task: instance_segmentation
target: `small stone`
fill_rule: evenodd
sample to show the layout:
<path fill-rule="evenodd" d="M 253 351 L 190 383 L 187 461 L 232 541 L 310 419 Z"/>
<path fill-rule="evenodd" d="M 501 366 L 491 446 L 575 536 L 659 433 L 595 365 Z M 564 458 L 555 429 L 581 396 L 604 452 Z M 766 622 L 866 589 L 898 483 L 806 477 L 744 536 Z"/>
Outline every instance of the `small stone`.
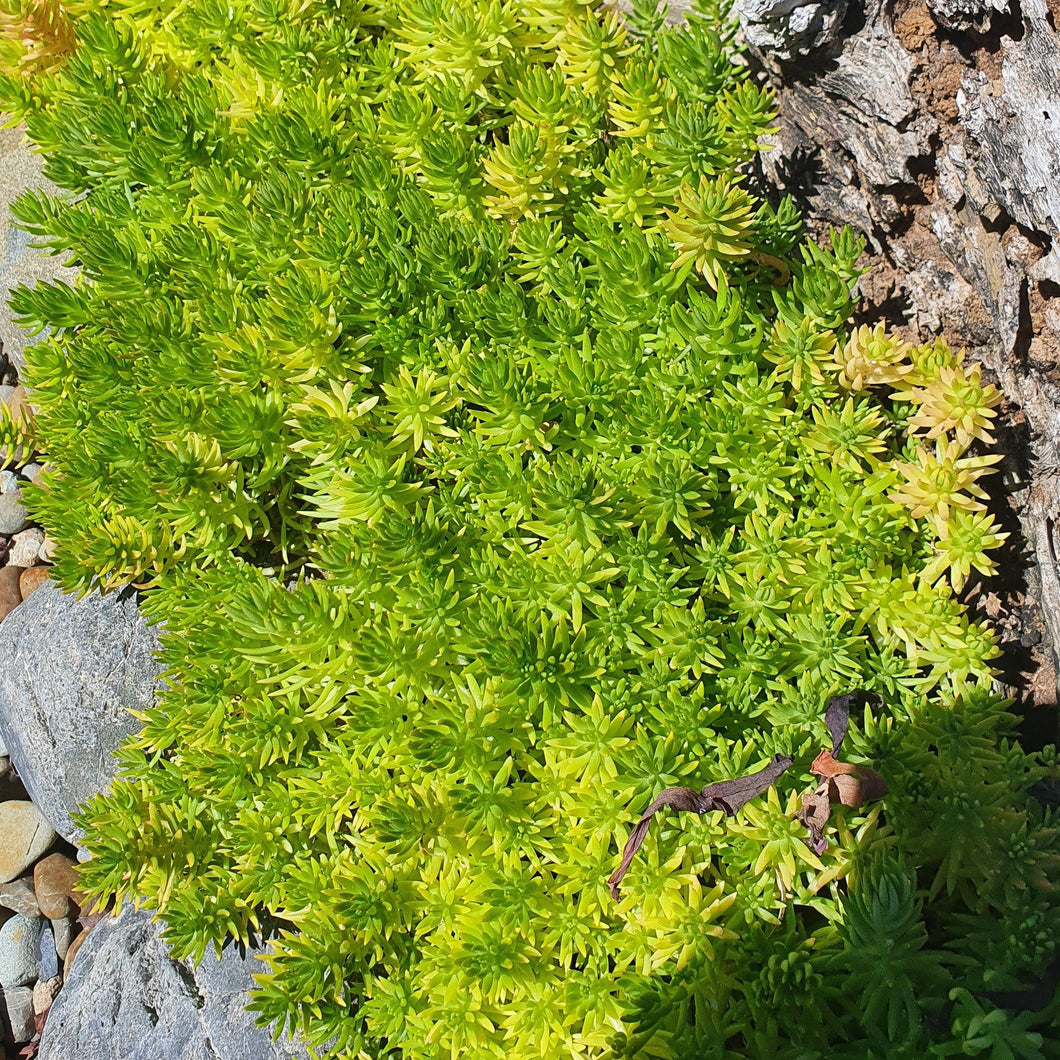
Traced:
<path fill-rule="evenodd" d="M 16 422 L 20 418 L 25 422 L 31 422 L 34 415 L 34 410 L 31 404 L 25 387 L 20 384 L 14 388 L 7 403 Z"/>
<path fill-rule="evenodd" d="M 42 926 L 42 920 L 33 920 L 17 914 L 0 927 L 0 985 L 4 990 L 34 982 L 39 978 L 39 962 L 37 952 L 37 938 Z"/>
<path fill-rule="evenodd" d="M 3 1001 L 12 1038 L 17 1045 L 30 1041 L 36 1033 L 33 1006 L 33 990 L 27 986 L 8 987 L 3 989 Z"/>
<path fill-rule="evenodd" d="M 17 534 L 26 527 L 27 515 L 22 503 L 22 490 L 16 489 L 10 492 L 0 493 L 0 534 L 9 535 Z"/>
<path fill-rule="evenodd" d="M 19 589 L 22 599 L 26 599 L 49 580 L 49 567 L 43 566 L 36 566 L 23 570 L 19 578 Z"/>
<path fill-rule="evenodd" d="M 35 1015 L 43 1015 L 49 1008 L 61 990 L 63 981 L 61 976 L 57 975 L 49 979 L 40 979 L 33 988 L 33 1010 Z"/>
<path fill-rule="evenodd" d="M 0 568 L 0 622 L 23 601 L 19 587 L 19 579 L 24 568 L 16 566 L 8 565 Z M 4 497 L 0 495 L 0 502 Z"/>
<path fill-rule="evenodd" d="M 61 961 L 65 961 L 69 949 L 74 939 L 81 929 L 75 918 L 69 916 L 51 920 L 57 955 Z"/>
<path fill-rule="evenodd" d="M 47 980 L 59 975 L 59 965 L 54 936 L 50 923 L 43 923 L 37 941 L 39 969 L 39 978 Z"/>
<path fill-rule="evenodd" d="M 56 834 L 34 804 L 28 801 L 9 801 L 0 804 L 0 883 L 5 883 L 19 876 L 45 853 L 56 839 Z"/>
<path fill-rule="evenodd" d="M 0 385 L 0 400 L 5 404 L 9 404 L 12 396 L 15 390 L 15 387 L 10 385 Z"/>
<path fill-rule="evenodd" d="M 25 567 L 31 567 L 38 559 L 41 546 L 44 541 L 44 532 L 37 528 L 28 528 L 14 535 L 10 545 L 8 561 L 9 565 Z"/>
<path fill-rule="evenodd" d="M 29 462 L 20 469 L 19 474 L 25 479 L 31 481 L 35 481 L 37 476 L 42 470 L 42 465 L 35 462 Z"/>
<path fill-rule="evenodd" d="M 28 918 L 37 919 L 42 915 L 35 896 L 32 879 L 23 877 L 4 883 L 0 889 L 0 905 Z"/>
<path fill-rule="evenodd" d="M 45 916 L 54 919 L 70 916 L 77 917 L 84 899 L 77 889 L 79 878 L 76 862 L 61 853 L 53 853 L 39 861 L 35 867 L 33 876 L 36 898 L 41 911 Z"/>
<path fill-rule="evenodd" d="M 19 489 L 19 480 L 15 473 L 5 469 L 0 472 L 0 493 L 8 493 Z"/>
<path fill-rule="evenodd" d="M 90 933 L 89 929 L 82 929 L 70 945 L 63 961 L 64 978 L 68 977 L 70 969 L 80 948 L 88 937 Z"/>
<path fill-rule="evenodd" d="M 53 538 L 45 536 L 44 540 L 41 545 L 39 553 L 39 559 L 45 563 L 49 563 L 53 561 L 57 545 Z"/>

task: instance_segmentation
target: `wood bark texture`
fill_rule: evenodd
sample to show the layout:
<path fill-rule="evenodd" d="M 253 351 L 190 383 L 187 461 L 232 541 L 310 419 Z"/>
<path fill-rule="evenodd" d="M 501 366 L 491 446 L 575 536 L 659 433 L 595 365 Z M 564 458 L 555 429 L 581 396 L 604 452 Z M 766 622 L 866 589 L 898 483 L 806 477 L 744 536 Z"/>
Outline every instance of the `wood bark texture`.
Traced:
<path fill-rule="evenodd" d="M 974 603 L 1001 628 L 1008 669 L 1003 679 L 1046 728 L 1043 737 L 1056 739 L 1056 661 L 1060 653 L 1060 146 L 1060 0 L 1015 0 L 999 11 L 1005 0 L 902 0 L 850 7 L 833 38 L 808 43 L 794 31 L 780 47 L 753 43 L 783 39 L 791 0 L 763 12 L 763 1 L 736 0 L 752 58 L 777 92 L 780 114 L 774 148 L 761 156 L 763 181 L 792 193 L 816 228 L 848 224 L 865 234 L 871 271 L 861 280 L 868 320 L 884 319 L 920 342 L 940 334 L 990 370 L 1010 403 L 999 442 L 1006 453 L 1003 476 L 994 476 L 1000 515 L 1008 518 L 1007 586 L 982 586 Z"/>

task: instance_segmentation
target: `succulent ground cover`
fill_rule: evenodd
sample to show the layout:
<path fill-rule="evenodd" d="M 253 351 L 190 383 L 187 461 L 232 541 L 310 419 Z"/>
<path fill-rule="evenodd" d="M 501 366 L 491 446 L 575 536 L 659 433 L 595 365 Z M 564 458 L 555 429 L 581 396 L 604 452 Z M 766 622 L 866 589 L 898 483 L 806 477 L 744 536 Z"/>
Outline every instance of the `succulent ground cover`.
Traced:
<path fill-rule="evenodd" d="M 665 28 L 649 3 L 627 18 L 572 0 L 530 2 L 76 2 L 10 8 L 2 106 L 25 123 L 67 197 L 25 196 L 15 212 L 40 243 L 80 265 L 80 280 L 16 293 L 16 311 L 49 334 L 31 350 L 26 376 L 39 410 L 31 430 L 52 471 L 28 500 L 59 543 L 54 574 L 70 589 L 142 587 L 144 609 L 164 625 L 169 687 L 123 755 L 127 779 L 87 807 L 87 889 L 143 901 L 164 916 L 175 953 L 197 955 L 231 937 L 273 940 L 253 1007 L 337 1057 L 863 1057 L 885 1040 L 894 1055 L 1050 1055 L 1049 1010 L 1021 1015 L 1011 998 L 1049 962 L 1057 927 L 1055 817 L 1027 794 L 1055 765 L 1013 743 L 1014 719 L 991 693 L 992 632 L 968 618 L 954 591 L 991 570 L 1000 540 L 983 487 L 996 391 L 942 341 L 915 346 L 850 322 L 860 245 L 846 232 L 824 247 L 805 241 L 789 200 L 758 201 L 740 175 L 771 119 L 771 100 L 745 77 L 724 12 L 707 2 L 684 30 Z M 613 878 L 633 824 L 663 788 L 711 789 L 791 759 L 731 814 L 658 812 L 619 885 Z M 825 707 L 857 689 L 842 757 Z M 886 798 L 832 798 L 852 778 L 881 776 Z M 9 446 L 27 426 L 4 422 Z"/>

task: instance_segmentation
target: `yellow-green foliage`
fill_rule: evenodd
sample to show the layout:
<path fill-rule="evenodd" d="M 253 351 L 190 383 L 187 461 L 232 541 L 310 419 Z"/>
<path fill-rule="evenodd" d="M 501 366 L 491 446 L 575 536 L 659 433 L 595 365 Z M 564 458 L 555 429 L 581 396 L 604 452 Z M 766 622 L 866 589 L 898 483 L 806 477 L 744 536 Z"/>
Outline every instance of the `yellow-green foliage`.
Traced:
<path fill-rule="evenodd" d="M 989 693 L 995 638 L 952 595 L 1004 538 L 984 509 L 982 441 L 997 397 L 942 344 L 918 348 L 849 323 L 859 243 L 843 232 L 824 248 L 802 242 L 791 201 L 759 202 L 741 176 L 771 118 L 771 102 L 732 60 L 732 28 L 710 3 L 686 30 L 663 29 L 652 5 L 638 4 L 628 21 L 575 0 L 77 0 L 65 7 L 78 47 L 63 64 L 3 81 L 2 97 L 45 151 L 47 172 L 71 197 L 24 196 L 15 213 L 40 242 L 80 266 L 80 280 L 17 293 L 13 306 L 30 325 L 51 327 L 26 369 L 39 411 L 33 431 L 55 474 L 29 501 L 61 544 L 55 573 L 68 588 L 143 586 L 143 609 L 162 621 L 169 686 L 122 757 L 127 778 L 87 807 L 87 889 L 141 899 L 164 915 L 175 953 L 196 955 L 231 936 L 271 941 L 254 1008 L 339 1058 L 868 1057 L 882 1040 L 912 1056 L 965 1047 L 979 1000 L 949 1018 L 943 964 L 974 991 L 1010 989 L 1047 960 L 1058 917 L 1044 882 L 1056 839 L 1025 790 L 1043 769 L 1007 742 L 1014 721 Z M 886 803 L 834 813 L 823 854 L 810 851 L 795 816 L 831 694 L 860 687 L 881 693 L 885 707 L 856 719 L 849 746 L 888 779 Z M 731 820 L 668 814 L 658 819 L 614 902 L 606 887 L 632 823 L 660 787 L 705 784 L 755 770 L 779 752 L 797 765 Z M 1036 1036 L 1016 1021 L 1003 1039 L 1031 1048 Z"/>

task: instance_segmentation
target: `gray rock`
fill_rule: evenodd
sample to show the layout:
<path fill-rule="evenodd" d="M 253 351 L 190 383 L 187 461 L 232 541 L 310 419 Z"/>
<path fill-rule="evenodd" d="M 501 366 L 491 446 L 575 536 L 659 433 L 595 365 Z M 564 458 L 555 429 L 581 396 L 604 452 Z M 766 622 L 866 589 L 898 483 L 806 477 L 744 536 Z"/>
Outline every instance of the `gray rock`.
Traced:
<path fill-rule="evenodd" d="M 252 1016 L 244 1011 L 252 975 L 265 967 L 251 953 L 242 958 L 235 947 L 226 947 L 218 961 L 210 949 L 199 966 L 171 959 L 160 934 L 164 926 L 127 905 L 118 918 L 101 920 L 84 942 L 63 988 L 52 1007 L 42 1035 L 38 1060 L 213 1060 L 287 1060 L 307 1057 L 306 1050 L 289 1041 L 273 1042 L 270 1030 L 256 1027 Z"/>
<path fill-rule="evenodd" d="M 11 535 L 18 533 L 27 525 L 27 515 L 22 503 L 22 491 L 17 489 L 9 492 L 0 493 L 0 534 Z"/>
<path fill-rule="evenodd" d="M 20 469 L 20 474 L 25 480 L 33 481 L 38 474 L 42 471 L 42 465 L 35 462 L 29 462 Z"/>
<path fill-rule="evenodd" d="M 0 494 L 14 491 L 19 489 L 19 480 L 16 474 L 8 469 L 0 471 Z"/>
<path fill-rule="evenodd" d="M 160 684 L 160 667 L 151 654 L 157 649 L 157 632 L 139 615 L 134 593 L 88 594 L 79 601 L 49 582 L 37 590 L 0 624 L 0 656 L 6 663 L 0 670 L 0 729 L 22 781 L 41 812 L 64 838 L 76 844 L 83 834 L 70 818 L 88 796 L 107 789 L 116 769 L 113 752 L 124 738 L 140 728 L 128 711 L 148 709 Z"/>
<path fill-rule="evenodd" d="M 23 877 L 4 883 L 0 890 L 0 905 L 24 916 L 33 919 L 38 919 L 42 916 L 34 892 L 32 878 Z"/>
<path fill-rule="evenodd" d="M 44 541 L 44 532 L 36 527 L 31 527 L 14 535 L 11 542 L 8 560 L 8 564 L 25 568 L 33 566 L 37 561 L 41 547 Z"/>
<path fill-rule="evenodd" d="M 15 391 L 16 387 L 12 385 L 0 385 L 0 401 L 4 404 L 9 404 Z"/>
<path fill-rule="evenodd" d="M 56 952 L 59 959 L 64 962 L 70 945 L 79 933 L 81 929 L 76 919 L 72 917 L 64 917 L 59 919 L 52 919 L 51 924 L 55 941 Z"/>
<path fill-rule="evenodd" d="M 49 980 L 59 975 L 59 961 L 56 949 L 56 941 L 50 923 L 43 923 L 37 940 L 39 969 L 38 978 L 44 980 Z"/>
<path fill-rule="evenodd" d="M 0 927 L 0 985 L 4 990 L 34 982 L 39 978 L 39 963 L 37 955 L 37 939 L 43 922 L 16 914 Z"/>
<path fill-rule="evenodd" d="M 24 349 L 31 341 L 15 322 L 8 304 L 7 293 L 21 282 L 32 287 L 37 281 L 72 280 L 77 271 L 63 266 L 61 257 L 48 255 L 30 248 L 31 237 L 11 225 L 10 206 L 14 199 L 25 190 L 37 188 L 54 193 L 59 190 L 42 174 L 42 156 L 33 151 L 22 127 L 0 130 L 0 168 L 4 174 L 0 185 L 0 229 L 6 237 L 0 253 L 0 338 L 3 342 L 3 351 L 19 369 L 24 365 Z"/>
<path fill-rule="evenodd" d="M 27 985 L 3 989 L 3 1003 L 5 1010 L 5 1021 L 8 1025 L 12 1038 L 16 1044 L 28 1042 L 35 1034 L 35 1027 L 33 1005 L 33 989 Z"/>

